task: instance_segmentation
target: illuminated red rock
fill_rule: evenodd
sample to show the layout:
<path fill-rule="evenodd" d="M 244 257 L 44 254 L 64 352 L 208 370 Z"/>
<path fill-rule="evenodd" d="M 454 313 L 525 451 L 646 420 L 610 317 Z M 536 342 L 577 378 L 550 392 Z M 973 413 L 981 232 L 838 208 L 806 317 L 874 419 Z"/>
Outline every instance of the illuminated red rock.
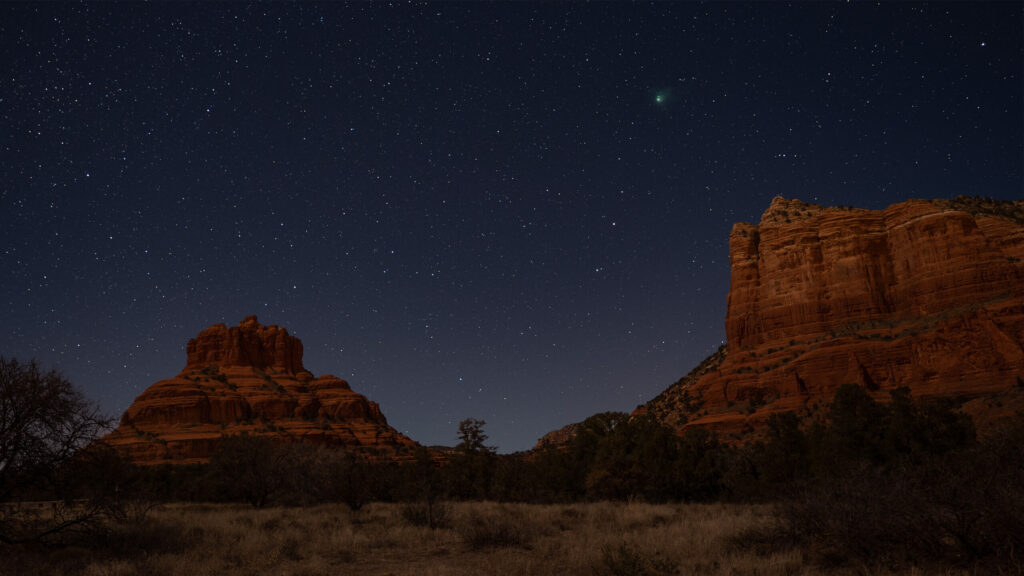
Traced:
<path fill-rule="evenodd" d="M 884 400 L 892 388 L 906 386 L 918 398 L 945 396 L 960 398 L 981 425 L 1024 405 L 1024 201 L 1001 202 L 972 198 L 949 200 L 909 200 L 878 211 L 843 208 L 829 208 L 776 197 L 758 224 L 736 223 L 730 238 L 731 281 L 726 319 L 727 345 L 692 373 L 640 409 L 675 427 L 708 426 L 728 435 L 749 432 L 773 412 L 792 410 L 809 415 L 829 403 L 836 389 L 846 381 L 861 384 Z"/>
<path fill-rule="evenodd" d="M 275 326 L 263 326 L 259 324 L 256 316 L 249 316 L 236 327 L 228 328 L 222 324 L 217 324 L 203 331 L 195 338 L 190 340 L 187 345 L 187 366 L 215 364 L 222 366 L 247 366 L 264 367 L 294 373 L 303 372 L 302 359 L 303 350 L 301 341 L 289 335 L 286 330 Z"/>
<path fill-rule="evenodd" d="M 581 423 L 572 423 L 561 428 L 550 432 L 541 437 L 532 449 L 534 451 L 538 451 L 550 448 L 563 448 L 569 445 L 577 435 L 580 429 Z"/>
<path fill-rule="evenodd" d="M 302 366 L 303 343 L 281 327 L 260 325 L 254 315 L 234 327 L 217 324 L 203 331 L 187 344 L 187 364 L 178 376 L 155 383 L 139 395 L 122 417 L 118 428 L 103 440 L 141 464 L 204 462 L 210 458 L 221 436 L 244 433 L 271 436 L 286 441 L 313 441 L 337 445 L 372 459 L 387 460 L 407 460 L 416 444 L 389 426 L 378 405 L 352 390 L 347 382 L 331 375 L 316 377 Z"/>

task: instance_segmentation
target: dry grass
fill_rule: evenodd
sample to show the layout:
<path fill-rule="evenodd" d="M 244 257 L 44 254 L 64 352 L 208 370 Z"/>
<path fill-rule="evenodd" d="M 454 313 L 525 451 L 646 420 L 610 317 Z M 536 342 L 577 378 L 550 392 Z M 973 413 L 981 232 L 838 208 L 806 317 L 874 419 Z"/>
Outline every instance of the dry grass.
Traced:
<path fill-rule="evenodd" d="M 118 532 L 90 545 L 9 555 L 0 564 L 0 574 L 79 574 L 91 576 L 165 575 L 170 576 L 273 575 L 312 576 L 335 574 L 386 575 L 557 575 L 618 576 L 647 574 L 756 575 L 806 575 L 830 573 L 805 565 L 801 551 L 783 546 L 743 545 L 741 535 L 775 521 L 770 507 L 741 505 L 661 505 L 605 503 L 537 506 L 524 504 L 460 503 L 450 504 L 450 527 L 433 529 L 413 525 L 403 518 L 402 505 L 375 503 L 355 513 L 342 505 L 254 510 L 248 506 L 176 504 L 155 511 L 143 523 L 120 527 Z"/>

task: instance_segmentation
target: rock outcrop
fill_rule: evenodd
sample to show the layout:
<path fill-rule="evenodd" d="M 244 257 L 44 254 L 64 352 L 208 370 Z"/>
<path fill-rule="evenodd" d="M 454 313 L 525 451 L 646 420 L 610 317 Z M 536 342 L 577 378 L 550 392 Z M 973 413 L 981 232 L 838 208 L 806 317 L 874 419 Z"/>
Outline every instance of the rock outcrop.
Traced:
<path fill-rule="evenodd" d="M 234 328 L 219 323 L 206 329 L 187 343 L 187 364 L 179 375 L 153 384 L 138 396 L 122 417 L 118 428 L 103 440 L 141 464 L 205 462 L 211 457 L 221 436 L 245 433 L 272 436 L 283 441 L 312 441 L 338 445 L 372 459 L 408 460 L 415 443 L 389 426 L 378 405 L 352 390 L 347 382 L 331 375 L 315 376 L 302 366 L 303 343 L 282 328 L 262 325 L 251 315 Z"/>
<path fill-rule="evenodd" d="M 556 430 L 549 432 L 540 438 L 531 451 L 539 451 L 551 448 L 560 449 L 567 447 L 576 437 L 578 433 L 582 423 L 572 423 Z"/>
<path fill-rule="evenodd" d="M 952 200 L 909 200 L 878 211 L 844 208 L 826 208 L 776 196 L 758 224 L 736 223 L 730 238 L 731 282 L 726 319 L 727 346 L 641 409 L 672 426 L 710 426 L 727 435 L 743 436 L 774 412 L 793 410 L 807 415 L 828 404 L 839 385 L 855 381 L 885 399 L 891 389 L 907 386 L 915 397 L 949 396 L 965 400 L 964 408 L 983 424 L 1024 406 L 1024 201 L 1004 202 L 962 197 Z"/>

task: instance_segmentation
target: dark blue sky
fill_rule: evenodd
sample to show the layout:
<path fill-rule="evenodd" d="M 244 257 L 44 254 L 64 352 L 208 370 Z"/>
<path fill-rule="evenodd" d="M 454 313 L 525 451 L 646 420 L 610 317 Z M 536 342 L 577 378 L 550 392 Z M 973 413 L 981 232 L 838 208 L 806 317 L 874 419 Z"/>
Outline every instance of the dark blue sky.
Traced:
<path fill-rule="evenodd" d="M 248 314 L 286 327 L 306 344 L 305 366 L 317 374 L 334 373 L 380 404 L 392 425 L 424 444 L 454 444 L 459 420 L 481 418 L 502 452 L 528 448 L 544 433 L 602 410 L 631 410 L 679 378 L 721 343 L 728 285 L 728 232 L 735 221 L 756 221 L 775 194 L 821 203 L 877 208 L 909 198 L 977 195 L 1005 199 L 1022 198 L 1022 4 L 977 2 L 960 4 L 526 4 L 1 4 L 0 9 L 0 313 L 0 354 L 56 367 L 115 416 L 149 385 L 181 371 L 186 340 L 213 323 L 236 324 Z"/>

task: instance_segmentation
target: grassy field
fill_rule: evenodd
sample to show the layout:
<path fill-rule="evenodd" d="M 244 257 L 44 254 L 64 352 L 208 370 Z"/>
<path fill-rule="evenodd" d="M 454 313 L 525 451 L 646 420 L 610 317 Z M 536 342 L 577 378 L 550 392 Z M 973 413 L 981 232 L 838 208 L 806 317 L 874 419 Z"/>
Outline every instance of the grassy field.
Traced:
<path fill-rule="evenodd" d="M 117 526 L 112 533 L 92 543 L 46 550 L 25 551 L 0 560 L 0 574 L 81 574 L 91 576 L 176 575 L 184 576 L 265 575 L 311 576 L 345 574 L 374 575 L 660 575 L 664 574 L 745 575 L 878 574 L 849 567 L 830 570 L 808 565 L 801 551 L 770 543 L 751 544 L 745 533 L 774 522 L 770 507 L 741 505 L 652 505 L 637 503 L 607 503 L 551 505 L 480 503 L 442 504 L 439 527 L 416 526 L 409 519 L 416 510 L 401 504 L 371 504 L 356 513 L 341 505 L 257 510 L 238 505 L 173 504 L 156 509 L 143 522 Z M 912 570 L 901 574 L 932 573 Z"/>

